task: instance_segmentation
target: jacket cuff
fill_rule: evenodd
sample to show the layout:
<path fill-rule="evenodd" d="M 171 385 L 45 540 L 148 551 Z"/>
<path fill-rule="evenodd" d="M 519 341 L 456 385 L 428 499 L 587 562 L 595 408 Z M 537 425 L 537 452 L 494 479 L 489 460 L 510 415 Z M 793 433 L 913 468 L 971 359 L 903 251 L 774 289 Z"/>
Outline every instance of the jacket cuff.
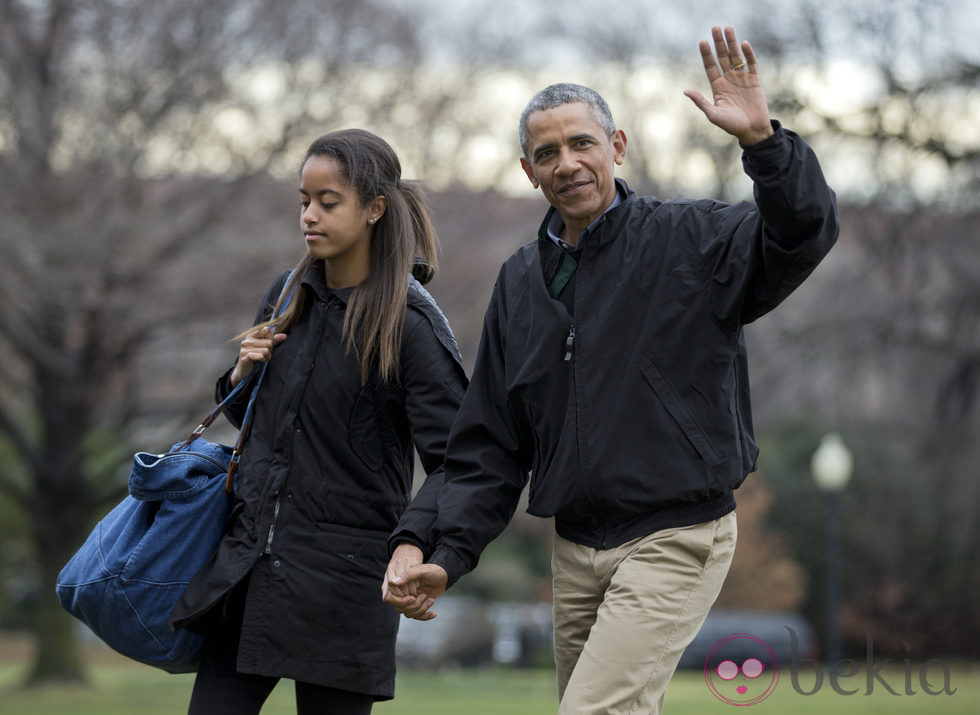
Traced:
<path fill-rule="evenodd" d="M 773 134 L 758 143 L 748 146 L 738 143 L 743 151 L 742 159 L 747 169 L 754 167 L 757 171 L 763 166 L 780 164 L 787 150 L 787 132 L 778 120 L 772 119 L 770 121 L 773 130 Z"/>
<path fill-rule="evenodd" d="M 400 530 L 395 532 L 388 538 L 387 542 L 390 559 L 393 554 L 395 549 L 402 543 L 408 543 L 417 547 L 423 552 L 423 556 L 426 557 L 431 549 L 420 539 L 413 532 L 406 530 Z"/>
<path fill-rule="evenodd" d="M 233 366 L 220 376 L 216 382 L 215 391 L 215 399 L 217 403 L 221 402 L 230 394 L 233 389 L 230 382 L 230 377 L 235 367 Z"/>
<path fill-rule="evenodd" d="M 451 548 L 446 546 L 438 546 L 427 562 L 440 566 L 446 571 L 448 578 L 447 589 L 453 585 L 461 577 L 470 571 L 472 567 Z"/>

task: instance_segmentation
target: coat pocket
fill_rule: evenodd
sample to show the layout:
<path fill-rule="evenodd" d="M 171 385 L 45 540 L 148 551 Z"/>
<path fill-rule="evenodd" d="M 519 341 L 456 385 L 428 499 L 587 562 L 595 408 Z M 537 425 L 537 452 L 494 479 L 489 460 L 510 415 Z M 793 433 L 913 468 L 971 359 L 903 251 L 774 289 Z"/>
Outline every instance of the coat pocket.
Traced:
<path fill-rule="evenodd" d="M 651 357 L 638 366 L 642 374 L 664 407 L 703 462 L 709 466 L 715 466 L 725 459 L 715 448 L 701 427 L 695 416 L 663 372 Z"/>

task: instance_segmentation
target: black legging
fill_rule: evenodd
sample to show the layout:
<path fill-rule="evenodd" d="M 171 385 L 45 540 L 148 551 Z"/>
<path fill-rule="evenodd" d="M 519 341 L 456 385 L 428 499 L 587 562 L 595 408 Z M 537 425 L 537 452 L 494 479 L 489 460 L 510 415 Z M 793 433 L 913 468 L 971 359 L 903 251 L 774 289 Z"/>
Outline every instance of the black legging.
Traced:
<path fill-rule="evenodd" d="M 257 715 L 280 678 L 238 673 L 236 663 L 244 606 L 244 588 L 238 587 L 230 593 L 220 616 L 206 638 L 187 715 Z M 297 681 L 295 690 L 298 715 L 370 715 L 374 699 L 368 695 Z"/>

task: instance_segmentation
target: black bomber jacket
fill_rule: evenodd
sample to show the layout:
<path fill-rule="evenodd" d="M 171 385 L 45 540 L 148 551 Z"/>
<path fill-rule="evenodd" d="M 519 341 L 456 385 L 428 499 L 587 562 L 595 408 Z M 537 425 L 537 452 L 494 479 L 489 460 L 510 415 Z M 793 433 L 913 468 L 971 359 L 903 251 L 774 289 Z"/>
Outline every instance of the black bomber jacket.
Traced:
<path fill-rule="evenodd" d="M 743 326 L 774 308 L 809 275 L 834 244 L 839 230 L 836 200 L 811 149 L 801 138 L 774 123 L 776 134 L 743 152 L 743 168 L 754 182 L 755 202 L 728 204 L 710 200 L 665 201 L 635 195 L 620 181 L 628 200 L 607 212 L 581 245 L 574 281 L 574 311 L 549 296 L 546 285 L 562 252 L 546 234 L 553 207 L 542 222 L 537 240 L 522 247 L 502 265 L 489 303 L 474 372 L 447 444 L 446 481 L 438 500 L 438 516 L 427 542 L 429 560 L 446 568 L 451 583 L 475 566 L 482 549 L 507 525 L 530 476 L 528 513 L 553 518 L 559 536 L 602 550 L 661 529 L 703 522 L 734 510 L 733 492 L 754 468 L 758 450 L 753 438 Z M 414 523 L 411 507 L 400 528 L 407 539 Z"/>

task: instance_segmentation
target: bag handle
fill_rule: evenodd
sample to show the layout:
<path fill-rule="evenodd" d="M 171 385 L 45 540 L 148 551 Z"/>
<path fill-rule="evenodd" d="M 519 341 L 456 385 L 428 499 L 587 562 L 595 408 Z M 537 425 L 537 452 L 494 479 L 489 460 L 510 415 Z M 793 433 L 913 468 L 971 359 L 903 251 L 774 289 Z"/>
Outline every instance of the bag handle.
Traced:
<path fill-rule="evenodd" d="M 179 452 L 204 433 L 231 402 L 235 401 L 246 389 L 251 389 L 251 393 L 242 424 L 229 464 L 225 480 L 225 491 L 230 494 L 233 490 L 234 479 L 249 430 L 259 388 L 264 378 L 269 362 L 263 362 L 244 379 L 240 381 L 184 441 L 171 452 Z M 280 317 L 292 300 L 293 291 L 289 291 L 274 317 Z M 282 288 L 283 295 L 290 286 L 295 271 L 291 271 Z M 254 381 L 254 386 L 249 387 Z"/>

